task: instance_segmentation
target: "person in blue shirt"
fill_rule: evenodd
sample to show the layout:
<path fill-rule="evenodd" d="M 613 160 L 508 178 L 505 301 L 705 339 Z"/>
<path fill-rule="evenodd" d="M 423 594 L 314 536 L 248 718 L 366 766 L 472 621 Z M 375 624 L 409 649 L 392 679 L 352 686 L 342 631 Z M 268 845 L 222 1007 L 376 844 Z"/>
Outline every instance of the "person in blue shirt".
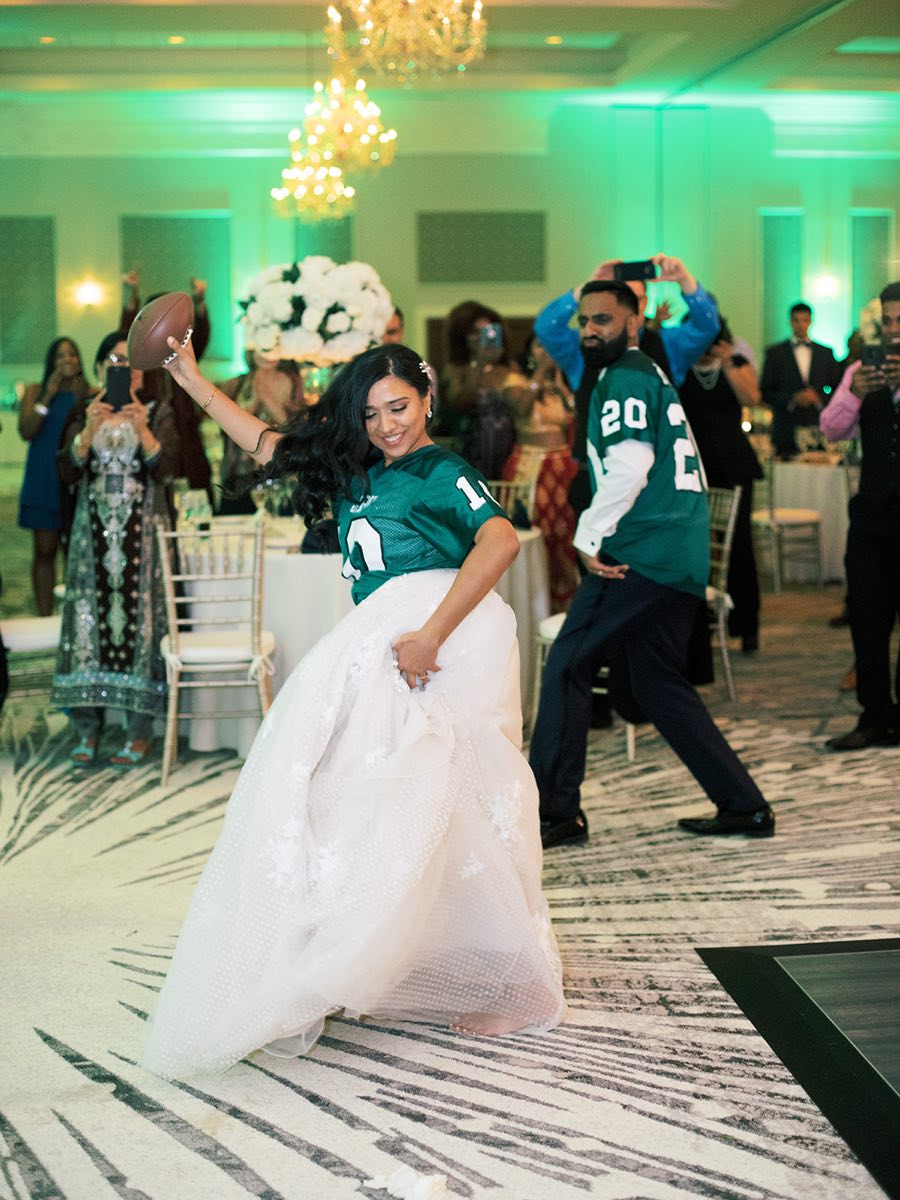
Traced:
<path fill-rule="evenodd" d="M 575 427 L 572 456 L 580 468 L 570 482 L 567 498 L 576 518 L 591 504 L 592 487 L 588 472 L 587 429 L 591 399 L 602 364 L 598 359 L 602 352 L 596 328 L 580 309 L 584 284 L 548 304 L 535 319 L 534 329 L 537 337 L 566 375 L 575 393 Z M 683 382 L 687 372 L 716 337 L 720 324 L 715 301 L 702 288 L 680 259 L 657 253 L 651 260 L 658 268 L 657 282 L 672 281 L 678 282 L 688 308 L 687 317 L 680 326 L 657 331 L 645 328 L 646 287 L 643 281 L 630 281 L 626 284 L 638 299 L 638 347 L 658 365 L 670 382 L 677 387 Z M 595 693 L 593 723 L 595 728 L 606 728 L 611 722 L 609 698 Z M 600 263 L 594 270 L 591 281 L 609 282 L 614 280 L 614 268 L 618 259 Z M 690 668 L 695 682 L 705 681 L 705 665 L 699 661 Z M 570 324 L 577 310 L 579 314 L 577 330 Z M 613 677 L 620 669 L 612 663 Z"/>
<path fill-rule="evenodd" d="M 676 387 L 681 385 L 689 369 L 711 343 L 719 328 L 718 310 L 714 300 L 702 287 L 680 259 L 659 253 L 650 259 L 660 270 L 655 282 L 675 281 L 680 286 L 688 311 L 683 324 L 673 327 L 662 327 L 658 333 L 645 329 L 643 323 L 647 301 L 646 284 L 642 281 L 628 281 L 628 287 L 639 297 L 639 347 L 659 364 Z M 582 337 L 570 324 L 580 302 L 581 285 L 548 303 L 533 323 L 536 335 L 565 373 L 573 390 L 578 390 L 585 372 Z M 598 264 L 590 278 L 594 280 L 614 280 L 614 266 L 622 260 L 609 260 Z"/>

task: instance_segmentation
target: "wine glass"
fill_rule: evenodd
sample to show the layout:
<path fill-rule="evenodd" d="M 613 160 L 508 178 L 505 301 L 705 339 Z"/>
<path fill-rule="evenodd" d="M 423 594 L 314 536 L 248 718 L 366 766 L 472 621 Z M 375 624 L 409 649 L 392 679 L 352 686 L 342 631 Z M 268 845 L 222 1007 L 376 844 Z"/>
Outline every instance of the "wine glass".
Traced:
<path fill-rule="evenodd" d="M 251 487 L 249 495 L 256 510 L 256 518 L 260 520 L 264 520 L 266 503 L 268 496 L 268 490 L 265 484 L 259 483 Z"/>

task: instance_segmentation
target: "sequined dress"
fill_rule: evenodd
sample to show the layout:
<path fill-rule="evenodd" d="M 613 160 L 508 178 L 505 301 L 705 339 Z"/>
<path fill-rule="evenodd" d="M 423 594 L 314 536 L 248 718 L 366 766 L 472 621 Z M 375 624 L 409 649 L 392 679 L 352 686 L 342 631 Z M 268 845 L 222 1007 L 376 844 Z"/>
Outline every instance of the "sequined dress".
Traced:
<path fill-rule="evenodd" d="M 166 406 L 150 420 L 162 453 L 148 465 L 142 460 L 137 432 L 130 423 L 102 425 L 95 435 L 87 464 L 80 469 L 69 450 L 81 421 L 70 422 L 60 459 L 60 472 L 66 482 L 79 482 L 67 562 L 60 646 L 50 702 L 57 707 L 111 707 L 164 716 L 167 694 L 164 665 L 157 647 L 165 628 L 164 590 L 155 542 L 154 519 L 168 520 L 163 481 L 171 474 L 176 438 L 170 412 Z"/>

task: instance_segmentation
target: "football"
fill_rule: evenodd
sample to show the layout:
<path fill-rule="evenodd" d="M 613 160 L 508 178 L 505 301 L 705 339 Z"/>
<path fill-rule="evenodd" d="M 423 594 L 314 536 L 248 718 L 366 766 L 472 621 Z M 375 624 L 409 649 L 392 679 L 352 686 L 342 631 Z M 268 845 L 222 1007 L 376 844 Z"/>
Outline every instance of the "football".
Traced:
<path fill-rule="evenodd" d="M 149 302 L 139 311 L 130 328 L 127 340 L 129 363 L 134 368 L 145 370 L 160 367 L 175 356 L 166 341 L 169 336 L 174 337 L 182 345 L 186 345 L 192 333 L 193 303 L 189 295 L 182 292 L 172 292 L 160 296 Z"/>

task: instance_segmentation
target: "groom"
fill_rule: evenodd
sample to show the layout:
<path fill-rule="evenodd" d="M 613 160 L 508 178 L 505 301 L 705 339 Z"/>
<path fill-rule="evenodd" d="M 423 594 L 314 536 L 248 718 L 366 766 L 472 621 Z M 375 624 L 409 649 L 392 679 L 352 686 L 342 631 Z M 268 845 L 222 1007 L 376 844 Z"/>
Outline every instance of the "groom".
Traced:
<path fill-rule="evenodd" d="M 587 571 L 545 665 L 539 710 L 531 743 L 530 762 L 538 783 L 543 846 L 585 841 L 589 833 L 580 800 L 591 714 L 591 683 L 615 650 L 625 647 L 635 700 L 698 781 L 718 810 L 714 817 L 681 819 L 678 827 L 692 834 L 773 836 L 776 820 L 760 791 L 707 712 L 684 673 L 688 642 L 698 604 L 703 603 L 709 574 L 709 536 L 706 479 L 678 396 L 660 369 L 637 348 L 638 300 L 625 283 L 592 280 L 582 288 L 578 318 L 586 364 L 600 370 L 588 414 L 587 443 L 594 498 L 578 522 L 575 541 Z"/>

